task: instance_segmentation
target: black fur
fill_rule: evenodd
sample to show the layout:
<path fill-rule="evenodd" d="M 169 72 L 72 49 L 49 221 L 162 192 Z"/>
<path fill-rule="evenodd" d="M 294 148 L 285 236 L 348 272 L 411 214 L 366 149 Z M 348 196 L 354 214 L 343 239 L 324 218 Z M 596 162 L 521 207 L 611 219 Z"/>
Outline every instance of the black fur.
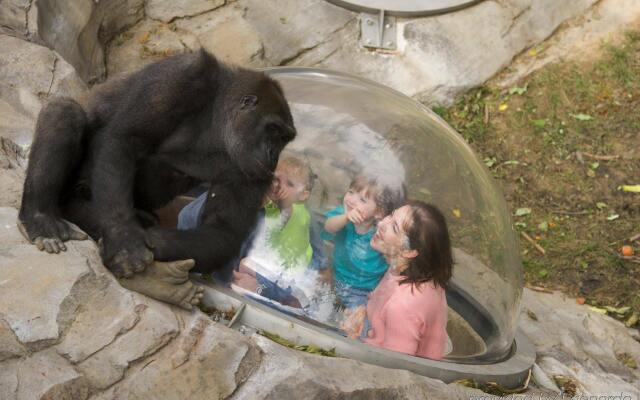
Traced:
<path fill-rule="evenodd" d="M 154 259 L 161 260 L 196 259 L 197 270 L 204 271 L 220 267 L 238 252 L 240 245 L 254 224 L 264 194 L 268 188 L 281 150 L 296 134 L 289 108 L 279 85 L 261 72 L 224 66 L 208 53 L 201 52 L 178 55 L 151 65 L 125 79 L 108 83 L 97 89 L 84 108 L 71 99 L 61 99 L 48 104 L 40 113 L 30 157 L 19 218 L 31 239 L 49 238 L 63 242 L 73 235 L 63 218 L 75 223 L 95 239 L 103 238 L 103 262 L 119 277 L 142 269 Z M 211 186 L 200 229 L 188 231 L 154 228 L 145 231 L 136 215 L 136 209 L 151 211 L 201 182 L 208 182 Z"/>

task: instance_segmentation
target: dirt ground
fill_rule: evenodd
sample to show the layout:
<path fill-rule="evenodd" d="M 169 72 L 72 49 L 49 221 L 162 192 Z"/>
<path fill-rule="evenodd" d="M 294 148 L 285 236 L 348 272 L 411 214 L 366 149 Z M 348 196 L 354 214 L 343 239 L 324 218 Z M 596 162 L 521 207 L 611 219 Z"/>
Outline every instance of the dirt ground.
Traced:
<path fill-rule="evenodd" d="M 631 192 L 626 185 L 640 185 L 640 32 L 628 32 L 623 42 L 616 45 L 603 45 L 599 56 L 587 61 L 566 62 L 544 67 L 509 89 L 500 89 L 490 84 L 469 93 L 449 108 L 433 108 L 468 140 L 501 185 L 512 213 L 512 218 L 520 237 L 526 284 L 530 286 L 558 289 L 623 321 L 629 326 L 639 326 L 640 300 L 640 193 Z M 622 246 L 630 246 L 635 255 L 628 257 L 622 256 Z"/>

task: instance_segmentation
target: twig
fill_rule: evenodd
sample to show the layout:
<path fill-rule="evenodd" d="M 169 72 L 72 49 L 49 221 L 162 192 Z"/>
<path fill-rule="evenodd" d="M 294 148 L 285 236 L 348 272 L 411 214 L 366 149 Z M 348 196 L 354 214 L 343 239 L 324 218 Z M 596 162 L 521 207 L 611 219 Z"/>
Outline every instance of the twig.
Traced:
<path fill-rule="evenodd" d="M 630 239 L 629 237 L 629 241 L 632 242 L 639 240 L 640 240 L 640 233 L 633 235 Z"/>
<path fill-rule="evenodd" d="M 625 260 L 635 263 L 640 264 L 640 257 L 634 256 L 626 256 L 618 255 L 619 258 Z"/>
<path fill-rule="evenodd" d="M 484 125 L 488 125 L 490 117 L 489 112 L 489 108 L 487 104 L 485 104 L 484 109 Z"/>
<path fill-rule="evenodd" d="M 547 254 L 545 253 L 547 252 L 526 233 L 523 231 L 521 231 L 521 235 L 529 242 L 533 245 L 535 249 L 543 255 Z"/>
<path fill-rule="evenodd" d="M 551 210 L 551 212 L 556 214 L 575 215 L 581 215 L 590 214 L 593 212 L 588 210 L 580 211 L 573 211 L 555 210 Z"/>
<path fill-rule="evenodd" d="M 555 292 L 551 290 L 543 287 L 537 286 L 526 286 L 530 289 L 538 292 L 542 292 L 552 294 Z"/>
<path fill-rule="evenodd" d="M 597 155 L 586 152 L 582 152 L 582 155 L 592 159 L 604 161 L 608 161 L 618 159 L 620 158 L 620 155 Z"/>

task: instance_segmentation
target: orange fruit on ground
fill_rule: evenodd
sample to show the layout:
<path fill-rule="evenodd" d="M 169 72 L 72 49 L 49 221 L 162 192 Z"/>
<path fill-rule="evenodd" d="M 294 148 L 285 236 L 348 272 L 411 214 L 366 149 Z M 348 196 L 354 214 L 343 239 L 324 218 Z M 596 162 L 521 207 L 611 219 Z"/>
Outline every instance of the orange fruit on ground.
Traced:
<path fill-rule="evenodd" d="M 634 253 L 634 251 L 632 247 L 628 245 L 625 245 L 621 247 L 621 252 L 623 256 L 627 256 L 628 257 L 633 255 Z"/>

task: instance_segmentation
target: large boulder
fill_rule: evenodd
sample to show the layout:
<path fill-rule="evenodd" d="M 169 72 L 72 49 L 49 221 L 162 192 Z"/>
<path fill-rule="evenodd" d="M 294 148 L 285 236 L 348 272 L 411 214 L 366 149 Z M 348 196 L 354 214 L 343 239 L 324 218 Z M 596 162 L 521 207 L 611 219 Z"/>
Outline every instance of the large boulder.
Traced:
<path fill-rule="evenodd" d="M 0 46 L 4 55 L 0 59 L 0 136 L 13 142 L 25 152 L 31 142 L 36 120 L 44 101 L 53 96 L 67 96 L 76 97 L 85 93 L 87 89 L 85 84 L 77 75 L 73 67 L 69 64 L 56 53 L 45 47 L 10 36 L 0 34 Z"/>
<path fill-rule="evenodd" d="M 621 395 L 640 399 L 640 344 L 637 329 L 628 328 L 621 322 L 592 310 L 586 305 L 578 305 L 575 300 L 557 292 L 552 294 L 537 292 L 525 288 L 523 295 L 523 305 L 519 323 L 520 327 L 536 347 L 537 363 L 549 380 L 560 377 L 570 378 L 576 385 L 579 393 L 592 396 L 609 395 Z"/>
<path fill-rule="evenodd" d="M 41 252 L 23 239 L 15 225 L 18 210 L 0 207 L 0 272 L 0 396 L 3 400 L 24 399 L 185 399 L 236 398 L 240 399 L 349 398 L 406 398 L 465 399 L 481 391 L 422 377 L 402 370 L 390 370 L 340 358 L 327 358 L 287 349 L 260 336 L 248 337 L 214 321 L 199 311 L 189 312 L 152 300 L 123 288 L 101 264 L 96 245 L 92 241 L 68 242 L 68 251 L 55 256 Z"/>

